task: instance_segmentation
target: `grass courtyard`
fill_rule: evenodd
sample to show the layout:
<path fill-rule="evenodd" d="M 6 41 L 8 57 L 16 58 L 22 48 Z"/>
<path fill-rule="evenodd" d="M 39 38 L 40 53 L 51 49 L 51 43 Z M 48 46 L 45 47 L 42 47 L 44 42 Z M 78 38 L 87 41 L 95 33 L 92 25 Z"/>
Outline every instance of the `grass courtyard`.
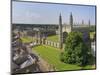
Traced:
<path fill-rule="evenodd" d="M 51 65 L 55 67 L 57 71 L 70 70 L 74 70 L 87 69 L 92 69 L 94 68 L 90 65 L 83 67 L 82 67 L 75 65 L 70 64 L 66 64 L 60 61 L 60 53 L 61 51 L 59 49 L 52 47 L 44 45 L 40 45 L 42 46 L 37 46 L 32 49 L 34 50 L 46 61 Z"/>
<path fill-rule="evenodd" d="M 57 35 L 51 35 L 53 36 L 48 36 L 47 39 L 48 40 L 56 42 L 60 41 L 59 40 L 59 36 Z M 90 32 L 90 39 L 93 39 L 95 32 Z"/>
<path fill-rule="evenodd" d="M 57 35 L 51 35 L 53 36 L 48 36 L 47 39 L 48 40 L 55 42 L 58 42 L 59 40 L 59 36 Z"/>
<path fill-rule="evenodd" d="M 40 45 L 42 46 L 37 46 L 33 47 L 32 51 L 33 50 L 35 50 L 40 56 L 41 57 L 47 62 L 51 65 L 55 67 L 57 71 L 71 70 L 75 70 L 88 69 L 94 69 L 96 68 L 91 65 L 88 65 L 84 67 L 82 67 L 75 65 L 70 64 L 66 64 L 60 61 L 60 56 L 61 50 L 57 49 L 59 48 L 50 47 L 52 46 Z M 21 38 L 24 43 L 27 43 L 35 40 L 35 38 L 28 37 L 24 37 L 22 38 Z M 54 42 L 58 42 L 58 35 L 55 35 L 47 37 L 47 40 L 54 41 Z M 91 34 L 93 34 L 92 32 Z"/>
<path fill-rule="evenodd" d="M 93 39 L 95 34 L 95 32 L 90 32 L 90 39 Z"/>
<path fill-rule="evenodd" d="M 26 37 L 21 37 L 22 41 L 25 43 L 31 42 L 36 40 L 35 39 L 33 36 L 33 38 L 28 36 Z M 57 42 L 59 41 L 58 35 L 52 35 L 54 36 L 49 36 L 48 35 L 47 40 Z"/>
<path fill-rule="evenodd" d="M 27 43 L 31 42 L 35 40 L 35 38 L 29 37 L 21 37 L 21 41 L 22 39 L 23 43 Z"/>
<path fill-rule="evenodd" d="M 59 40 L 59 35 L 51 35 L 53 36 L 49 36 L 48 35 L 47 40 L 55 42 L 58 42 Z M 34 38 L 30 37 L 23 37 L 21 38 L 24 43 L 29 43 L 27 42 L 35 41 L 35 38 L 33 37 Z M 95 33 L 96 32 L 90 32 L 90 38 L 93 39 L 93 37 Z"/>

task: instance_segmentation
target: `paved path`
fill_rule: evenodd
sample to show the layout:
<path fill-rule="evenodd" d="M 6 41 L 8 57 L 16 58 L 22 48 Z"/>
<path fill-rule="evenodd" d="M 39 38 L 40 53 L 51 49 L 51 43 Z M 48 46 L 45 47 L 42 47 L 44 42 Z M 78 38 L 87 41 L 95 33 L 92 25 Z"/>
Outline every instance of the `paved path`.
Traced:
<path fill-rule="evenodd" d="M 32 52 L 35 53 L 39 58 L 39 60 L 37 64 L 38 64 L 41 71 L 43 72 L 54 71 L 53 66 L 52 67 L 49 63 L 48 65 L 48 62 L 47 62 L 39 56 L 39 54 L 34 51 Z"/>
<path fill-rule="evenodd" d="M 52 67 L 49 63 L 48 65 L 48 62 L 47 62 L 39 56 L 39 54 L 34 50 L 32 50 L 32 48 L 28 46 L 27 47 L 28 53 L 31 53 L 38 57 L 39 61 L 37 63 L 39 67 L 39 70 L 42 72 L 54 71 L 53 66 Z"/>

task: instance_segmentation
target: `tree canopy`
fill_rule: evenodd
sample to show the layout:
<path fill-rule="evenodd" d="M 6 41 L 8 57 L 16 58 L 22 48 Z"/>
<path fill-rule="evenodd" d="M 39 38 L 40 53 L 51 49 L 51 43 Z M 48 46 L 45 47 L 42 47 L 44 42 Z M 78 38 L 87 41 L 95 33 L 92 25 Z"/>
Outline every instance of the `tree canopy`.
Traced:
<path fill-rule="evenodd" d="M 61 61 L 65 62 L 66 63 L 72 64 L 76 64 L 81 66 L 86 64 L 90 61 L 87 59 L 91 56 L 89 50 L 90 52 L 89 47 L 86 47 L 88 46 L 84 43 L 83 39 L 82 34 L 81 32 L 70 32 L 66 40 L 64 52 L 62 53 L 61 54 Z"/>

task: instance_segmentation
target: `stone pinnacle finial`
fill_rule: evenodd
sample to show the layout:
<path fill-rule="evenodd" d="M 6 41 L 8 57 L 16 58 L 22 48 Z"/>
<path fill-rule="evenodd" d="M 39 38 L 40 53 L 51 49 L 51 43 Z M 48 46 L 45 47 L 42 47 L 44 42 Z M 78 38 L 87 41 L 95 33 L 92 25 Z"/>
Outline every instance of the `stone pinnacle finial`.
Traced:
<path fill-rule="evenodd" d="M 61 14 L 60 12 L 59 19 L 59 48 L 62 49 L 63 42 L 62 39 L 62 19 Z"/>
<path fill-rule="evenodd" d="M 73 26 L 73 16 L 71 11 L 70 16 L 70 20 L 71 30 L 72 32 Z"/>
<path fill-rule="evenodd" d="M 84 20 L 82 20 L 82 25 L 84 25 Z"/>
<path fill-rule="evenodd" d="M 88 22 L 88 23 L 90 27 L 90 19 Z"/>

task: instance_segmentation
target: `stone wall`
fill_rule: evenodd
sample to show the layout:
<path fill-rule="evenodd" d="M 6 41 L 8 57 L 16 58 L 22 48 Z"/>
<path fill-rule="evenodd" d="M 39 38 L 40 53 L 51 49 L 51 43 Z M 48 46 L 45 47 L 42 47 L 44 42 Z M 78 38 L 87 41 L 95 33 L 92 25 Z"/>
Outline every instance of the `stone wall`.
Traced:
<path fill-rule="evenodd" d="M 51 46 L 57 48 L 59 48 L 59 43 L 58 42 L 48 41 L 50 40 L 45 40 L 45 45 Z"/>

